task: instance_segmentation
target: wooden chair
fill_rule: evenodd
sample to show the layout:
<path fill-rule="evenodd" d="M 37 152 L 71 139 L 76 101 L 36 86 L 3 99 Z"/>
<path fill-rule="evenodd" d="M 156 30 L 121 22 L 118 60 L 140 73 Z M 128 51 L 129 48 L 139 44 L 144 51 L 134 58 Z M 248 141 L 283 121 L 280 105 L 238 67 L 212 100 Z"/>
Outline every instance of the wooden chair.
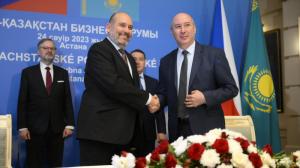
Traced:
<path fill-rule="evenodd" d="M 256 141 L 255 131 L 253 122 L 252 118 L 248 115 L 244 116 L 225 116 L 225 127 L 226 129 L 241 133 L 242 134 L 250 141 Z"/>
<path fill-rule="evenodd" d="M 12 124 L 11 115 L 0 115 L 0 167 L 3 168 L 11 168 L 11 159 L 12 153 L 11 155 L 12 143 Z"/>

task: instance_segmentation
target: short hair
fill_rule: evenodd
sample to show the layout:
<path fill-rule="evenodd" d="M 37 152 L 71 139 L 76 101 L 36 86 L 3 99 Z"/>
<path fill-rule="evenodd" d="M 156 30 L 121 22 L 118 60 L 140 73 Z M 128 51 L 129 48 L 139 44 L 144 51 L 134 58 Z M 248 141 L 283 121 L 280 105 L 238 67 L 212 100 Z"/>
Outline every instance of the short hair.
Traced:
<path fill-rule="evenodd" d="M 55 46 L 55 42 L 50 38 L 44 38 L 40 40 L 37 45 L 37 48 L 40 48 L 40 45 L 45 42 L 47 41 L 51 41 Z"/>
<path fill-rule="evenodd" d="M 120 11 L 116 12 L 115 12 L 110 16 L 109 21 L 109 23 L 112 23 L 114 19 L 114 17 L 118 14 L 123 13 L 128 15 L 128 13 Z"/>
<path fill-rule="evenodd" d="M 110 17 L 109 19 L 109 23 L 111 23 L 113 20 L 115 16 L 118 12 L 114 12 Z"/>
<path fill-rule="evenodd" d="M 135 52 L 138 52 L 143 54 L 145 60 L 146 59 L 146 55 L 145 52 L 140 49 L 133 49 L 135 50 L 131 51 L 131 54 Z"/>

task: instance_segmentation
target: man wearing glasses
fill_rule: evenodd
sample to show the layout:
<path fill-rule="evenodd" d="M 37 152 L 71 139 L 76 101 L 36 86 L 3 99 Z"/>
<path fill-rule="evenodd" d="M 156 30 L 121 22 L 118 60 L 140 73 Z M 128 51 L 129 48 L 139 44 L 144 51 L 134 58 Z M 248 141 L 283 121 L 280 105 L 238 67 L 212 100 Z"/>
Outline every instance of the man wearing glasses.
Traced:
<path fill-rule="evenodd" d="M 69 83 L 68 72 L 60 67 L 53 65 L 53 61 L 55 57 L 56 49 L 53 39 L 46 38 L 39 41 L 37 46 L 40 59 L 40 63 L 36 65 L 26 68 L 22 71 L 20 88 L 19 92 L 18 109 L 18 129 L 21 139 L 26 141 L 27 154 L 26 167 L 61 167 L 62 165 L 64 143 L 64 139 L 72 134 L 74 127 L 74 118 L 72 102 Z"/>

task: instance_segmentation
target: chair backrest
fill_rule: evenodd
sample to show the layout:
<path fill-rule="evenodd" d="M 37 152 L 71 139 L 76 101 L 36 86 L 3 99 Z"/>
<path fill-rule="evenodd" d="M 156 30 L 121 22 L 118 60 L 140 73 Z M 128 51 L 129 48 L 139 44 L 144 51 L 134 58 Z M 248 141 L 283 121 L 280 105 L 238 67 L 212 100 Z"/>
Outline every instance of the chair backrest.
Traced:
<path fill-rule="evenodd" d="M 11 168 L 11 155 L 12 137 L 12 126 L 11 115 L 0 115 L 0 167 L 3 168 Z"/>
<path fill-rule="evenodd" d="M 242 134 L 250 141 L 256 141 L 255 131 L 253 122 L 252 118 L 248 115 L 244 116 L 225 116 L 225 125 L 226 129 L 232 130 L 233 131 L 238 132 Z"/>

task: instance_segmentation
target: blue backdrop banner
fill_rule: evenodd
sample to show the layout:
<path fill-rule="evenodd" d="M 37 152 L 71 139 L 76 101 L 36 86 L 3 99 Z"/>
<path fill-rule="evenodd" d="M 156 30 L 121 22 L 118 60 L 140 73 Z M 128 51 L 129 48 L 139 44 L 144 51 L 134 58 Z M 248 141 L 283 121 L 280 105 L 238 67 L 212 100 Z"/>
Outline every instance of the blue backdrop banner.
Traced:
<path fill-rule="evenodd" d="M 68 70 L 70 78 L 73 101 L 75 112 L 75 120 L 77 120 L 77 114 L 79 109 L 81 96 L 84 89 L 84 70 L 87 52 L 90 46 L 95 42 L 100 41 L 106 36 L 105 27 L 111 14 L 116 11 L 124 11 L 128 13 L 132 16 L 134 23 L 133 37 L 127 48 L 129 52 L 135 48 L 139 48 L 145 51 L 148 59 L 146 63 L 146 73 L 151 76 L 158 78 L 159 59 L 177 46 L 170 31 L 170 27 L 173 16 L 179 12 L 186 12 L 193 16 L 195 20 L 197 28 L 197 40 L 203 44 L 209 44 L 215 6 L 215 0 L 190 0 L 186 1 L 178 0 L 151 1 L 143 0 L 67 0 L 41 0 L 37 1 L 13 0 L 1 0 L 0 5 L 0 73 L 1 78 L 0 87 L 0 114 L 11 114 L 13 118 L 13 167 L 23 167 L 25 156 L 25 151 L 24 142 L 18 136 L 18 132 L 16 128 L 16 115 L 17 103 L 21 72 L 23 68 L 39 63 L 39 58 L 36 45 L 39 40 L 45 37 L 49 37 L 54 40 L 58 49 L 54 63 Z M 250 0 L 243 1 L 239 0 L 228 0 L 223 3 L 227 14 L 229 30 L 238 71 L 242 71 L 242 64 L 247 38 L 250 7 Z M 64 160 L 64 166 L 75 166 L 79 164 L 79 146 L 75 135 L 65 141 Z"/>

